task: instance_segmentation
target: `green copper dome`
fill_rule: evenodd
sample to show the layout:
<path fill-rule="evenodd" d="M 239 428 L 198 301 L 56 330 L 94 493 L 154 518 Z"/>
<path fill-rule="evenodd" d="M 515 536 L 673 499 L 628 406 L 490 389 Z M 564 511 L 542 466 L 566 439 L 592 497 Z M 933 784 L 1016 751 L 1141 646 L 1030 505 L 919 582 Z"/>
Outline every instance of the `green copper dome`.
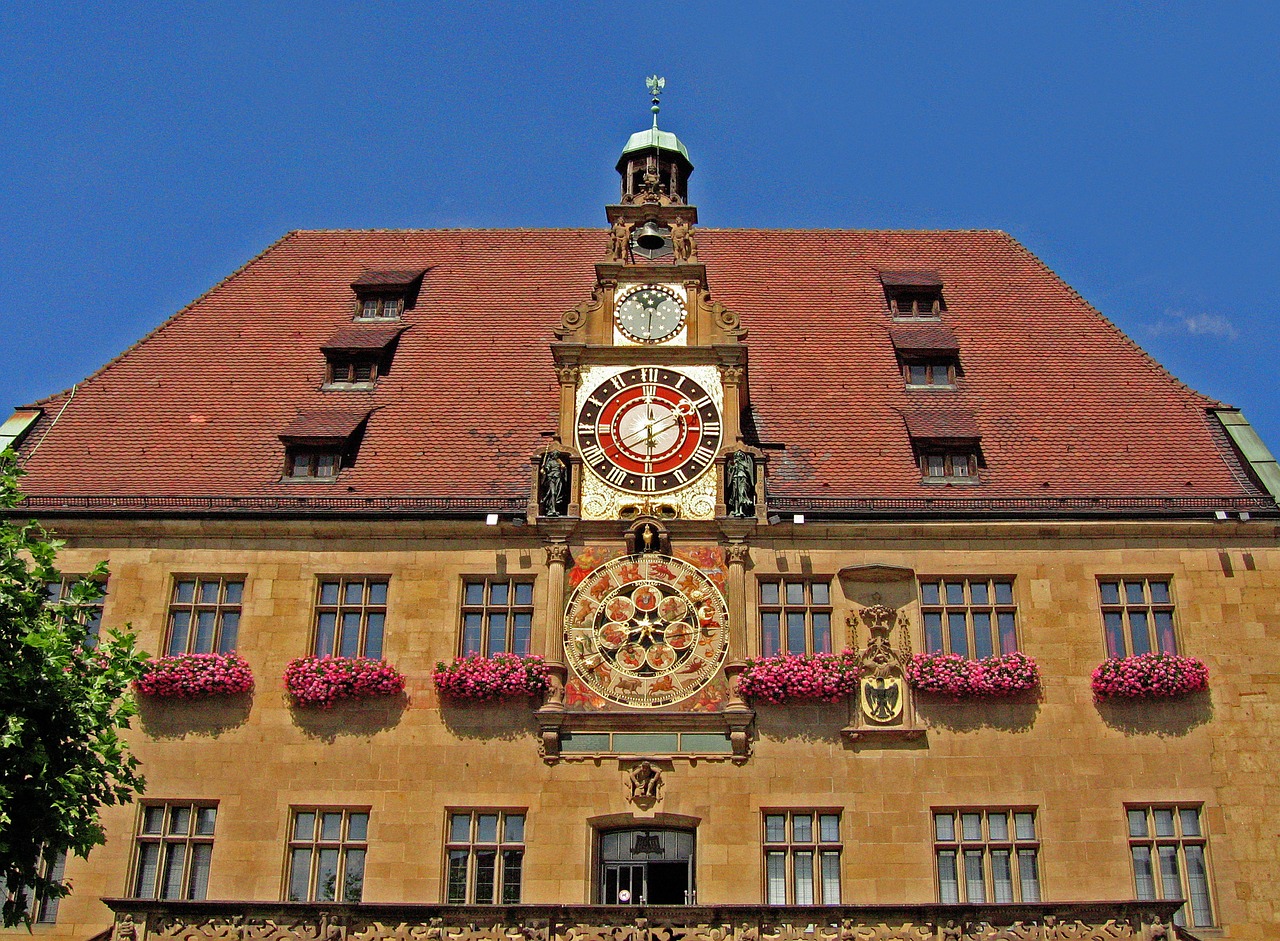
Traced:
<path fill-rule="evenodd" d="M 674 133 L 652 128 L 632 134 L 621 154 L 617 168 L 621 172 L 629 156 L 635 153 L 655 149 L 678 155 L 687 165 L 690 172 L 693 168 L 687 149 Z"/>

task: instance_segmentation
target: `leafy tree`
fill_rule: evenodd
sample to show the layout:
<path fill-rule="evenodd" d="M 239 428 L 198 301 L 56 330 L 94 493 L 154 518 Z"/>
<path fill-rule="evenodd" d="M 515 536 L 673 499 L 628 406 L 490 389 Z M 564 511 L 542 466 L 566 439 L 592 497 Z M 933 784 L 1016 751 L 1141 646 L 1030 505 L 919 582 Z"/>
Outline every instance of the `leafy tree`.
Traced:
<path fill-rule="evenodd" d="M 60 603 L 48 604 L 47 585 L 61 579 L 54 563 L 61 544 L 35 523 L 14 522 L 14 511 L 22 498 L 12 451 L 0 454 L 0 880 L 4 883 L 3 925 L 10 926 L 28 921 L 30 899 L 58 898 L 70 891 L 67 883 L 46 878 L 54 858 L 69 851 L 82 857 L 106 839 L 98 818 L 101 807 L 129 802 L 145 786 L 136 763 L 119 734 L 137 710 L 128 686 L 141 674 L 146 656 L 134 650 L 134 635 L 113 631 L 94 647 L 87 643 L 83 607 L 101 597 L 107 569 L 104 563 L 72 587 Z"/>

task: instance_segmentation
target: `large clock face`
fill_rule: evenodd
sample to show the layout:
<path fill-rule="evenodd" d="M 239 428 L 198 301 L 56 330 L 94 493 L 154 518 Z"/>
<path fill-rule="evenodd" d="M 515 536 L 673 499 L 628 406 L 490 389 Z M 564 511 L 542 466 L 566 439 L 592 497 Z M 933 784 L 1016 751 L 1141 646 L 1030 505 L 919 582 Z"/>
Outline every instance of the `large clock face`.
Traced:
<path fill-rule="evenodd" d="M 587 398 L 578 412 L 577 431 L 579 449 L 585 463 L 614 487 L 633 493 L 662 493 L 682 486 L 700 475 L 712 463 L 718 451 L 722 435 L 720 410 L 705 389 L 690 377 L 666 368 L 649 366 L 626 370 L 601 383 Z"/>
<path fill-rule="evenodd" d="M 565 611 L 564 647 L 568 664 L 588 687 L 609 701 L 630 706 L 660 706 L 680 701 L 698 691 L 715 676 L 727 654 L 727 608 L 722 595 L 704 573 L 684 560 L 658 554 L 641 554 L 616 559 L 593 570 L 576 588 Z"/>
<path fill-rule="evenodd" d="M 615 309 L 615 320 L 620 331 L 631 340 L 642 343 L 657 343 L 669 339 L 679 332 L 685 321 L 685 307 L 679 298 L 669 289 L 659 286 L 645 286 L 628 293 Z"/>

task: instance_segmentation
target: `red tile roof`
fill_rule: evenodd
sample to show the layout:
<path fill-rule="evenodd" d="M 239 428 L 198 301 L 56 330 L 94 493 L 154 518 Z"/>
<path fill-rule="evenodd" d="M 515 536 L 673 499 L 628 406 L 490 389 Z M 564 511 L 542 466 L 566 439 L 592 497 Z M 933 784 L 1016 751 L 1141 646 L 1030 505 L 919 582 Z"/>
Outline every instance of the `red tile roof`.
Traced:
<path fill-rule="evenodd" d="M 879 279 L 885 286 L 902 287 L 941 287 L 943 283 L 941 277 L 936 271 L 928 270 L 887 270 L 879 272 Z"/>
<path fill-rule="evenodd" d="M 320 346 L 323 351 L 382 350 L 392 343 L 408 327 L 402 323 L 386 324 L 349 323 L 340 326 L 332 336 Z"/>
<path fill-rule="evenodd" d="M 909 436 L 916 440 L 963 439 L 977 439 L 982 437 L 973 409 L 908 409 L 902 412 Z"/>
<path fill-rule="evenodd" d="M 300 410 L 294 418 L 280 430 L 279 436 L 282 440 L 294 442 L 328 442 L 341 443 L 349 439 L 369 416 L 369 409 L 359 411 L 343 410 Z"/>
<path fill-rule="evenodd" d="M 45 416 L 24 442 L 27 493 L 38 495 L 110 495 L 258 499 L 334 494 L 333 483 L 280 482 L 281 433 L 299 412 L 372 409 L 356 461 L 337 481 L 350 499 L 516 498 L 529 493 L 529 457 L 557 427 L 558 385 L 548 346 L 562 313 L 589 296 L 608 233 L 588 230 L 309 231 L 290 233 L 84 382 L 45 402 Z M 929 498 L 940 507 L 965 501 L 1046 498 L 1225 498 L 1257 495 L 1212 430 L 1206 410 L 1216 403 L 1180 384 L 1015 240 L 997 231 L 824 231 L 699 229 L 699 249 L 716 299 L 738 313 L 748 331 L 751 420 L 769 451 L 768 490 L 776 500 Z M 338 331 L 353 328 L 351 284 L 365 271 L 427 271 L 420 301 L 406 313 L 393 367 L 372 390 L 326 390 L 322 345 Z M 908 391 L 897 364 L 881 279 L 884 272 L 935 272 L 946 284 L 943 323 L 960 344 L 966 372 L 957 391 Z M 941 488 L 923 486 L 902 415 L 912 409 L 945 407 L 977 414 L 986 464 L 981 487 Z"/>
<path fill-rule="evenodd" d="M 426 273 L 423 267 L 413 269 L 396 269 L 371 271 L 367 270 L 361 273 L 351 284 L 351 288 L 392 287 L 407 287 L 417 282 Z"/>
<path fill-rule="evenodd" d="M 894 348 L 900 352 L 956 352 L 960 347 L 953 331 L 940 324 L 896 324 L 890 327 L 890 338 Z"/>

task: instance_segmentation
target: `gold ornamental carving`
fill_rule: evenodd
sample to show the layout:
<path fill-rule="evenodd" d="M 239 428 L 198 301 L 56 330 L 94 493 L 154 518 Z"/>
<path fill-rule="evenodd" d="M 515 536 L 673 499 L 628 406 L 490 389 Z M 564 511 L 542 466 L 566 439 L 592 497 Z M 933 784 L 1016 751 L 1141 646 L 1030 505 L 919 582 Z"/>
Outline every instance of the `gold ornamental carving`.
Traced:
<path fill-rule="evenodd" d="M 878 595 L 873 598 L 874 604 L 861 610 L 861 619 L 870 631 L 870 640 L 859 656 L 858 661 L 862 671 L 859 687 L 859 706 L 863 719 L 874 726 L 892 724 L 901 720 L 906 705 L 907 691 L 905 676 L 911 653 L 908 627 L 905 617 L 881 603 Z M 892 644 L 892 634 L 896 625 L 899 630 L 899 647 L 895 650 Z M 856 620 L 851 614 L 849 621 L 851 633 L 856 630 Z"/>
<path fill-rule="evenodd" d="M 564 646 L 566 662 L 585 685 L 610 702 L 633 707 L 657 707 L 676 703 L 698 692 L 716 676 L 725 660 L 728 647 L 728 609 L 722 594 L 704 573 L 683 559 L 656 553 L 624 556 L 601 565 L 586 576 L 571 595 L 564 618 Z"/>

